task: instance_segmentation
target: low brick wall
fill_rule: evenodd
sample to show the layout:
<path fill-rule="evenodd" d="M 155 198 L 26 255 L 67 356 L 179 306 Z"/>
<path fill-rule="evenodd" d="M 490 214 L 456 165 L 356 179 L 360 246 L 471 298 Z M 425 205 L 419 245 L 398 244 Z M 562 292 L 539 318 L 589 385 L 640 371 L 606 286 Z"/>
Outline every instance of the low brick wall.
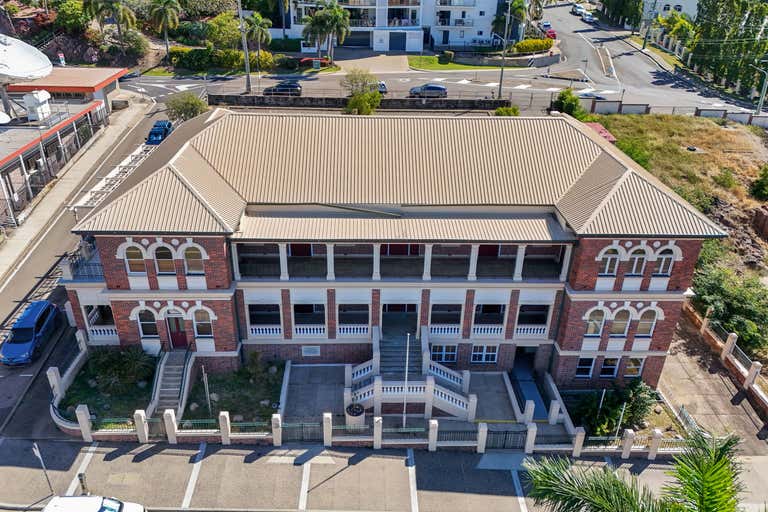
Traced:
<path fill-rule="evenodd" d="M 347 102 L 347 98 L 341 97 L 319 97 L 303 96 L 299 97 L 279 96 L 244 95 L 232 94 L 226 95 L 216 94 L 208 94 L 208 105 L 225 106 L 266 107 L 320 108 L 327 109 L 343 109 Z M 494 110 L 499 107 L 510 106 L 510 101 L 501 99 L 444 98 L 440 99 L 398 98 L 382 98 L 379 110 Z"/>

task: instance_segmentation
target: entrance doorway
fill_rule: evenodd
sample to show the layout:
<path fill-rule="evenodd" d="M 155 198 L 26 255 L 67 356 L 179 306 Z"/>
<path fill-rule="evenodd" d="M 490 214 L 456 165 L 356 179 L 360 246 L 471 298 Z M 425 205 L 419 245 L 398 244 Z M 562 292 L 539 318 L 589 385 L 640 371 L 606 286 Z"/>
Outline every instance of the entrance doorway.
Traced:
<path fill-rule="evenodd" d="M 166 319 L 168 328 L 169 336 L 172 348 L 187 348 L 187 339 L 186 332 L 184 328 L 184 321 L 181 315 L 182 314 L 170 312 Z"/>
<path fill-rule="evenodd" d="M 418 304 L 384 304 L 382 311 L 382 336 L 391 338 L 398 337 L 405 337 L 407 332 L 416 337 L 418 322 Z"/>

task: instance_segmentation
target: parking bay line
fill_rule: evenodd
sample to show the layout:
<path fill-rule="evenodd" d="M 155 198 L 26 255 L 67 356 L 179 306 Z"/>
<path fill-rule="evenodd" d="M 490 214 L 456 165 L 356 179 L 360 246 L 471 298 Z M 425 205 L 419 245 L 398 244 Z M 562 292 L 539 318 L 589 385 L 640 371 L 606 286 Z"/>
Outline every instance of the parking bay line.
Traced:
<path fill-rule="evenodd" d="M 80 482 L 78 476 L 80 474 L 84 474 L 94 455 L 95 451 L 98 446 L 98 442 L 93 442 L 88 448 L 79 467 L 68 488 L 66 492 L 66 496 L 73 496 Z"/>
<path fill-rule="evenodd" d="M 308 490 L 309 492 L 310 475 L 311 461 L 308 461 L 303 464 L 302 469 L 302 476 L 300 492 L 298 507 L 299 510 L 306 510 L 307 508 Z"/>
<path fill-rule="evenodd" d="M 193 466 L 183 499 L 181 507 L 183 509 L 189 509 L 191 501 L 199 475 L 202 461 L 206 451 L 207 443 L 205 442 L 201 442 Z"/>
<path fill-rule="evenodd" d="M 519 472 L 516 470 L 511 470 L 513 482 L 517 496 L 518 504 L 521 512 L 528 512 L 527 506 L 521 483 L 519 476 Z"/>
<path fill-rule="evenodd" d="M 406 463 L 408 470 L 409 484 L 410 492 L 411 512 L 419 512 L 416 477 L 414 452 L 412 448 L 407 448 L 407 458 Z"/>

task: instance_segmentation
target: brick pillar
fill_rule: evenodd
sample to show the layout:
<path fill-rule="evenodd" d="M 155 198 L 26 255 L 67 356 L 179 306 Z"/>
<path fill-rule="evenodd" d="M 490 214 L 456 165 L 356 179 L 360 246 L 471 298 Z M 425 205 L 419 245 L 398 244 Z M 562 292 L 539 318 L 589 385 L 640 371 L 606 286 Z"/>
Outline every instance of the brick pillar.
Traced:
<path fill-rule="evenodd" d="M 612 328 L 613 320 L 607 319 L 604 323 L 603 329 L 601 335 L 599 347 L 599 350 L 603 351 L 607 350 L 607 346 L 610 339 L 610 332 Z"/>
<path fill-rule="evenodd" d="M 642 291 L 647 291 L 649 288 L 651 279 L 655 270 L 657 266 L 657 261 L 646 261 L 645 267 L 643 273 L 640 289 Z"/>
<path fill-rule="evenodd" d="M 86 330 L 87 332 L 87 327 L 85 319 L 82 314 L 82 310 L 77 291 L 73 290 L 67 290 L 67 295 L 72 307 L 72 310 L 76 325 L 78 329 Z"/>
<path fill-rule="evenodd" d="M 470 289 L 466 291 L 466 296 L 464 310 L 464 316 L 462 326 L 462 339 L 469 339 L 471 334 L 471 330 L 474 312 L 474 302 L 475 290 Z"/>
<path fill-rule="evenodd" d="M 431 305 L 430 304 L 430 289 L 423 289 L 421 293 L 421 299 L 419 317 L 419 327 L 429 326 L 429 318 Z M 420 328 L 416 334 L 420 337 L 421 330 Z"/>
<path fill-rule="evenodd" d="M 371 323 L 372 327 L 380 327 L 381 323 L 380 315 L 381 311 L 381 298 L 380 300 L 381 290 L 379 289 L 372 289 L 371 308 Z"/>
<path fill-rule="evenodd" d="M 172 348 L 170 342 L 168 330 L 165 319 L 157 319 L 156 323 L 157 325 L 158 333 L 161 345 L 161 350 L 166 351 L 170 351 Z"/>
<path fill-rule="evenodd" d="M 326 306 L 327 326 L 328 339 L 336 339 L 337 325 L 337 312 L 338 314 L 335 295 L 335 289 L 329 288 L 327 291 L 327 304 Z"/>
<path fill-rule="evenodd" d="M 191 350 L 196 351 L 195 335 L 194 326 L 194 320 L 184 319 L 184 327 L 188 345 Z"/>
<path fill-rule="evenodd" d="M 625 351 L 631 351 L 637 329 L 638 328 L 639 320 L 631 319 L 628 327 L 626 340 L 624 348 Z"/>
<path fill-rule="evenodd" d="M 505 339 L 513 339 L 516 326 L 519 297 L 519 290 L 512 290 L 508 306 L 505 333 Z"/>
<path fill-rule="evenodd" d="M 617 267 L 617 273 L 616 278 L 614 282 L 614 291 L 621 291 L 623 286 L 624 277 L 627 272 L 629 268 L 629 261 L 620 261 Z"/>
<path fill-rule="evenodd" d="M 150 289 L 155 290 L 159 289 L 157 274 L 155 263 L 153 259 L 145 259 L 145 265 L 147 277 Z"/>
<path fill-rule="evenodd" d="M 183 259 L 178 259 L 174 260 L 175 265 L 178 288 L 181 290 L 185 290 L 189 287 L 187 285 L 186 274 L 185 263 Z"/>
<path fill-rule="evenodd" d="M 558 331 L 559 326 L 559 322 L 562 306 L 564 294 L 562 290 L 556 292 L 554 303 L 552 307 L 553 308 L 550 321 L 548 335 L 548 339 L 555 339 Z"/>
<path fill-rule="evenodd" d="M 247 314 L 243 290 L 239 289 L 235 293 L 235 299 L 237 310 L 238 319 L 239 337 L 241 339 L 247 339 L 249 336 L 247 324 Z"/>
<path fill-rule="evenodd" d="M 281 305 L 283 324 L 283 331 L 284 339 L 292 339 L 292 310 L 290 296 L 290 290 L 286 289 L 281 289 Z"/>

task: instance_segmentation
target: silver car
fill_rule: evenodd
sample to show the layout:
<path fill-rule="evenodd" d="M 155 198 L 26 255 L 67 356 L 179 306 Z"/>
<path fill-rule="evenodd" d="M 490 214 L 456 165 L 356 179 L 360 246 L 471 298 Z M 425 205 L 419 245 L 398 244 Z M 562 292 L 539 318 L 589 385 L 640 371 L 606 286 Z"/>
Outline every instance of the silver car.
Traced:
<path fill-rule="evenodd" d="M 447 98 L 447 88 L 442 85 L 429 83 L 411 88 L 409 92 L 411 97 L 424 98 Z"/>

